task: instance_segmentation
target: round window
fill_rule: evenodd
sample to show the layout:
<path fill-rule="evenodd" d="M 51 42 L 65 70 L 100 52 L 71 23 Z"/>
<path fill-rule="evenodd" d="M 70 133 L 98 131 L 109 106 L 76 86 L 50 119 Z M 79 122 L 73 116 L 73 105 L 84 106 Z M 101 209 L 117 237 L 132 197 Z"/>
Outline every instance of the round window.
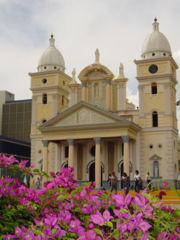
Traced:
<path fill-rule="evenodd" d="M 153 64 L 149 67 L 149 72 L 153 74 L 157 72 L 158 70 L 158 69 L 157 65 Z"/>
<path fill-rule="evenodd" d="M 47 79 L 44 78 L 42 81 L 44 85 L 45 84 L 47 83 Z"/>

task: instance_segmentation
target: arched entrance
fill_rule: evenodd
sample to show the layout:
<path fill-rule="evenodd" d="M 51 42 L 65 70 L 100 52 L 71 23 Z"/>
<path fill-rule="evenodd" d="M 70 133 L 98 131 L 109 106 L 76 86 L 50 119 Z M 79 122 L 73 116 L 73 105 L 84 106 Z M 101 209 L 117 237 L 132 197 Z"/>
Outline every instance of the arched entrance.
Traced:
<path fill-rule="evenodd" d="M 90 182 L 94 182 L 95 180 L 95 162 L 92 162 L 90 166 L 89 167 L 89 180 Z M 102 185 L 102 165 L 101 167 L 101 187 Z"/>

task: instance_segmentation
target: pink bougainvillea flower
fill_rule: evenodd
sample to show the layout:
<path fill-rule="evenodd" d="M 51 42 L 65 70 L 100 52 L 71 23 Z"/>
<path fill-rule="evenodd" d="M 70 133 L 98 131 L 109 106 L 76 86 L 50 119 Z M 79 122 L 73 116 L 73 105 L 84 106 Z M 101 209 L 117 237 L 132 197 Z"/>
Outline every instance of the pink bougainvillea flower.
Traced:
<path fill-rule="evenodd" d="M 104 222 L 104 218 L 98 210 L 96 213 L 91 215 L 90 221 L 91 221 L 95 224 L 102 226 Z"/>

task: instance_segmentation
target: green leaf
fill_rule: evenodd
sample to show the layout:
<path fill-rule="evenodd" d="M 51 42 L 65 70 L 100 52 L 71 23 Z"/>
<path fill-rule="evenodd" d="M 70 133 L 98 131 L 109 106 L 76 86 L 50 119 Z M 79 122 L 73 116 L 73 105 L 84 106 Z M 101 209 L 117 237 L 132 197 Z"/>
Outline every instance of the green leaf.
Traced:
<path fill-rule="evenodd" d="M 52 229 L 52 234 L 55 234 L 58 229 L 57 228 L 53 228 L 55 229 Z"/>
<path fill-rule="evenodd" d="M 65 199 L 65 195 L 59 195 L 57 198 L 57 200 L 60 200 Z"/>
<path fill-rule="evenodd" d="M 118 239 L 120 235 L 119 231 L 120 230 L 116 229 L 112 232 L 111 236 L 115 238 L 116 239 Z"/>
<path fill-rule="evenodd" d="M 103 226 L 104 225 L 105 226 L 109 226 L 107 227 L 113 228 L 113 223 L 109 221 L 108 222 L 104 222 Z"/>
<path fill-rule="evenodd" d="M 97 228 L 95 228 L 94 231 L 99 235 L 103 237 L 103 234 L 101 230 Z"/>

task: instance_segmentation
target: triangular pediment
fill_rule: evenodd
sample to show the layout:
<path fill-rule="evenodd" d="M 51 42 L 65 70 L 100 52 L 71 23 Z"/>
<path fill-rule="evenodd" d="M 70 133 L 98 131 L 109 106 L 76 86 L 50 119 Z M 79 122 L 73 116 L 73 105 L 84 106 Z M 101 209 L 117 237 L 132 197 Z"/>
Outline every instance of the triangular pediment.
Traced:
<path fill-rule="evenodd" d="M 112 123 L 121 122 L 119 121 L 125 122 L 129 122 L 129 121 L 114 114 L 110 112 L 91 104 L 82 101 L 77 104 L 76 104 L 62 112 L 62 113 L 51 119 L 41 126 L 40 128 L 53 127 L 73 126 L 78 125 L 88 125 L 97 124 Z"/>

